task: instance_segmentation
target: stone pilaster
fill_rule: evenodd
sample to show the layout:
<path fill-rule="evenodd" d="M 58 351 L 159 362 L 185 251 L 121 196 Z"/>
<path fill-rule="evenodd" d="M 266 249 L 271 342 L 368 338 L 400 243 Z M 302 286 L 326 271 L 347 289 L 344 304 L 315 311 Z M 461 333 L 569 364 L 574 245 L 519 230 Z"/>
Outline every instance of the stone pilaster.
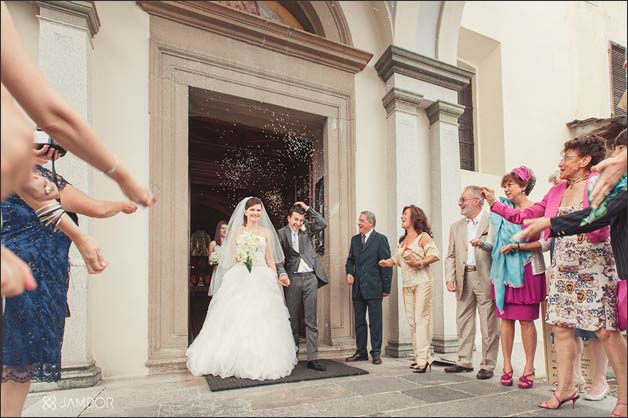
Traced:
<path fill-rule="evenodd" d="M 38 65 L 51 85 L 83 118 L 90 120 L 89 67 L 92 46 L 92 38 L 98 31 L 100 24 L 94 1 L 60 1 L 52 2 L 36 1 L 39 8 L 39 48 Z M 93 386 L 101 379 L 101 373 L 91 355 L 90 338 L 88 323 L 88 285 L 89 275 L 79 252 L 72 246 L 70 252 L 70 278 L 68 300 L 71 316 L 66 321 L 62 358 L 62 380 L 56 384 L 34 384 L 31 390 L 36 391 Z M 57 163 L 57 171 L 76 187 L 91 196 L 91 171 L 88 164 L 68 153 L 64 158 Z M 89 233 L 89 218 L 80 216 L 80 228 Z"/>
<path fill-rule="evenodd" d="M 382 100 L 383 104 L 387 111 L 387 181 L 388 219 L 382 220 L 386 225 L 388 231 L 395 231 L 394 235 L 389 233 L 390 244 L 393 251 L 396 246 L 397 238 L 401 231 L 398 220 L 403 207 L 416 201 L 416 194 L 420 187 L 419 176 L 414 175 L 417 171 L 417 166 L 422 158 L 418 138 L 418 123 L 417 118 L 418 108 L 423 100 L 422 96 L 409 91 L 393 87 L 386 94 Z M 391 290 L 388 329 L 388 340 L 385 350 L 386 355 L 396 357 L 406 357 L 412 355 L 412 342 L 403 300 L 402 273 L 399 269 L 395 268 Z"/>
<path fill-rule="evenodd" d="M 431 174 L 431 225 L 435 241 L 441 243 L 441 262 L 435 263 L 432 267 L 433 274 L 436 282 L 441 284 L 434 287 L 434 312 L 439 312 L 433 319 L 433 343 L 434 351 L 438 353 L 445 353 L 456 352 L 458 347 L 456 323 L 455 294 L 447 292 L 444 284 L 444 271 L 449 233 L 449 225 L 452 220 L 459 218 L 459 213 L 457 203 L 459 197 L 461 180 L 458 135 L 458 119 L 462 114 L 464 110 L 463 106 L 438 100 L 425 109 L 430 122 Z"/>
<path fill-rule="evenodd" d="M 435 352 L 444 353 L 457 351 L 457 343 L 455 313 L 455 296 L 446 291 L 444 283 L 444 261 L 447 251 L 449 225 L 458 218 L 457 203 L 461 179 L 459 157 L 458 130 L 458 119 L 464 108 L 454 103 L 457 99 L 457 92 L 470 82 L 473 73 L 463 69 L 390 44 L 374 66 L 379 75 L 386 83 L 387 91 L 383 101 L 387 111 L 388 129 L 388 188 L 391 198 L 389 213 L 391 218 L 388 230 L 402 233 L 397 220 L 403 207 L 413 203 L 424 209 L 430 220 L 435 242 L 441 252 L 442 260 L 431 267 L 434 276 L 433 335 L 433 348 Z M 410 341 L 398 287 L 394 287 L 391 308 L 391 330 L 387 352 L 392 355 L 404 349 Z"/>

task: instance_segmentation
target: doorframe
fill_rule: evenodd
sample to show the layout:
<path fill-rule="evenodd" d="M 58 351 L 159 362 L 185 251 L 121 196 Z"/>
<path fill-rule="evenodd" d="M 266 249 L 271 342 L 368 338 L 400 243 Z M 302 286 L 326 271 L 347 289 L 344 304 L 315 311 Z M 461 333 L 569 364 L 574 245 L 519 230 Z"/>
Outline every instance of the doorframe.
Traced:
<path fill-rule="evenodd" d="M 155 16 L 150 16 L 150 98 L 150 184 L 160 201 L 149 213 L 149 271 L 148 360 L 146 364 L 150 373 L 178 370 L 185 366 L 185 352 L 187 348 L 188 303 L 189 217 L 188 126 L 189 87 L 195 87 L 284 107 L 321 116 L 327 119 L 323 132 L 324 154 L 324 183 L 328 230 L 325 246 L 327 250 L 323 261 L 331 282 L 319 291 L 319 328 L 322 342 L 333 346 L 345 344 L 354 337 L 350 290 L 344 281 L 344 265 L 348 244 L 354 231 L 355 203 L 355 144 L 354 73 L 258 47 Z"/>

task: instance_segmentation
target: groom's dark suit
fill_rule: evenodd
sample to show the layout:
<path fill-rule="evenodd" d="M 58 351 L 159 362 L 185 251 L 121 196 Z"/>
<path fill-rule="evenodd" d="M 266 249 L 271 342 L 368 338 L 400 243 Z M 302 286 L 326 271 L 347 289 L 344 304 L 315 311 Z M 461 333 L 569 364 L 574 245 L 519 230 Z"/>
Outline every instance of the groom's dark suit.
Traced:
<path fill-rule="evenodd" d="M 346 263 L 346 273 L 353 275 L 352 295 L 355 318 L 355 326 L 357 354 L 363 357 L 367 357 L 367 327 L 366 316 L 368 308 L 369 326 L 371 334 L 371 354 L 374 358 L 381 356 L 382 334 L 382 305 L 383 293 L 390 294 L 392 278 L 392 267 L 380 267 L 377 262 L 392 257 L 387 237 L 373 230 L 363 246 L 362 243 L 362 235 L 358 234 L 352 237 L 349 253 Z"/>
<path fill-rule="evenodd" d="M 322 231 L 327 225 L 323 217 L 310 207 L 306 213 L 311 216 L 313 222 L 305 222 L 306 231 L 299 230 L 296 234 L 298 241 L 298 253 L 293 244 L 293 231 L 288 224 L 277 232 L 285 257 L 285 266 L 278 265 L 278 274 L 286 273 L 290 279 L 290 286 L 285 288 L 286 303 L 289 311 L 291 325 L 295 342 L 298 348 L 299 326 L 299 315 L 301 304 L 303 302 L 306 331 L 306 337 L 308 356 L 308 360 L 316 360 L 318 355 L 317 304 L 317 289 L 327 284 L 328 280 L 324 270 L 312 245 L 310 235 Z M 300 261 L 303 260 L 309 272 L 299 272 Z"/>

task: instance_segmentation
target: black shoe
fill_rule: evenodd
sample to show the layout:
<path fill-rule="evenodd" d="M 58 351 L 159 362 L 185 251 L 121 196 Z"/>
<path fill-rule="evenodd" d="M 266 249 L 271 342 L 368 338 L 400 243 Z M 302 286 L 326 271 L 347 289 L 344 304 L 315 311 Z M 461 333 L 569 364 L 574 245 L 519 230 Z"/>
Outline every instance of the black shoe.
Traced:
<path fill-rule="evenodd" d="M 377 356 L 373 356 L 372 363 L 378 365 L 378 364 L 382 364 L 382 361 L 380 356 L 378 354 Z"/>
<path fill-rule="evenodd" d="M 348 362 L 361 361 L 367 361 L 369 356 L 361 354 L 358 352 L 355 353 L 355 354 L 350 357 L 348 357 L 344 360 Z"/>
<path fill-rule="evenodd" d="M 313 369 L 319 371 L 326 371 L 326 367 L 321 364 L 316 360 L 312 360 L 307 362 L 307 368 Z"/>
<path fill-rule="evenodd" d="M 484 369 L 480 369 L 477 374 L 476 377 L 476 378 L 480 380 L 484 380 L 492 378 L 494 375 L 494 373 L 495 372 Z"/>
<path fill-rule="evenodd" d="M 452 373 L 469 372 L 473 371 L 473 368 L 465 367 L 458 365 L 455 365 L 451 366 L 445 367 L 444 372 L 448 373 Z"/>
<path fill-rule="evenodd" d="M 424 367 L 420 368 L 421 367 L 414 367 L 413 369 L 413 373 L 426 373 L 426 372 L 428 369 L 428 367 L 431 374 L 431 363 L 426 363 Z"/>

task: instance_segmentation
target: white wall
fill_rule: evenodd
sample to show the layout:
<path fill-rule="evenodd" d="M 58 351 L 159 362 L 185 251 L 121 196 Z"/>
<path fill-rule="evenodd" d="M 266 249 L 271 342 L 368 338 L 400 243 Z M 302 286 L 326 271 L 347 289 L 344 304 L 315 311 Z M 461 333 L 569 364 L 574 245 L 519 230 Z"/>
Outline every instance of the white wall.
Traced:
<path fill-rule="evenodd" d="M 100 30 L 95 36 L 91 67 L 93 127 L 122 163 L 147 185 L 149 176 L 149 16 L 133 2 L 97 2 L 96 6 L 101 24 Z M 120 214 L 113 218 L 91 221 L 93 234 L 100 244 L 105 258 L 110 264 L 103 274 L 91 278 L 89 308 L 93 355 L 105 378 L 147 374 L 144 365 L 147 359 L 148 343 L 148 209 L 139 209 L 134 215 Z M 93 173 L 93 189 L 96 197 L 111 200 L 123 200 L 124 196 L 115 183 L 99 173 Z M 159 198 L 158 190 L 153 190 Z"/>
<path fill-rule="evenodd" d="M 387 236 L 392 245 L 396 240 L 397 232 L 386 229 L 387 219 L 398 216 L 387 212 L 386 167 L 386 141 L 387 135 L 386 112 L 381 101 L 385 93 L 385 84 L 378 75 L 374 65 L 388 46 L 382 39 L 381 31 L 372 29 L 377 28 L 377 22 L 372 5 L 368 2 L 356 2 L 342 1 L 341 5 L 352 35 L 354 47 L 370 52 L 374 55 L 364 70 L 355 76 L 355 138 L 356 144 L 355 167 L 355 194 L 356 198 L 354 222 L 357 235 L 357 221 L 360 211 L 369 210 L 376 214 L 377 221 L 376 230 Z M 389 304 L 385 302 L 383 308 L 384 313 L 383 318 L 384 324 L 388 323 Z M 384 332 L 382 350 L 384 350 L 388 339 L 388 327 L 384 326 Z M 344 257 L 348 254 L 349 242 L 347 242 Z"/>
<path fill-rule="evenodd" d="M 5 3 L 10 13 L 19 36 L 27 52 L 33 61 L 37 63 L 39 32 L 39 21 L 36 16 L 39 11 L 39 6 L 25 2 L 11 1 L 6 1 Z"/>
<path fill-rule="evenodd" d="M 504 162 L 506 171 L 514 167 L 525 164 L 534 170 L 539 180 L 537 188 L 531 194 L 532 200 L 539 200 L 548 189 L 545 180 L 556 169 L 563 142 L 570 137 L 565 123 L 577 118 L 610 117 L 609 80 L 607 46 L 609 39 L 626 45 L 626 2 L 476 2 L 466 2 L 461 23 L 463 27 L 500 42 L 503 90 Z"/>

